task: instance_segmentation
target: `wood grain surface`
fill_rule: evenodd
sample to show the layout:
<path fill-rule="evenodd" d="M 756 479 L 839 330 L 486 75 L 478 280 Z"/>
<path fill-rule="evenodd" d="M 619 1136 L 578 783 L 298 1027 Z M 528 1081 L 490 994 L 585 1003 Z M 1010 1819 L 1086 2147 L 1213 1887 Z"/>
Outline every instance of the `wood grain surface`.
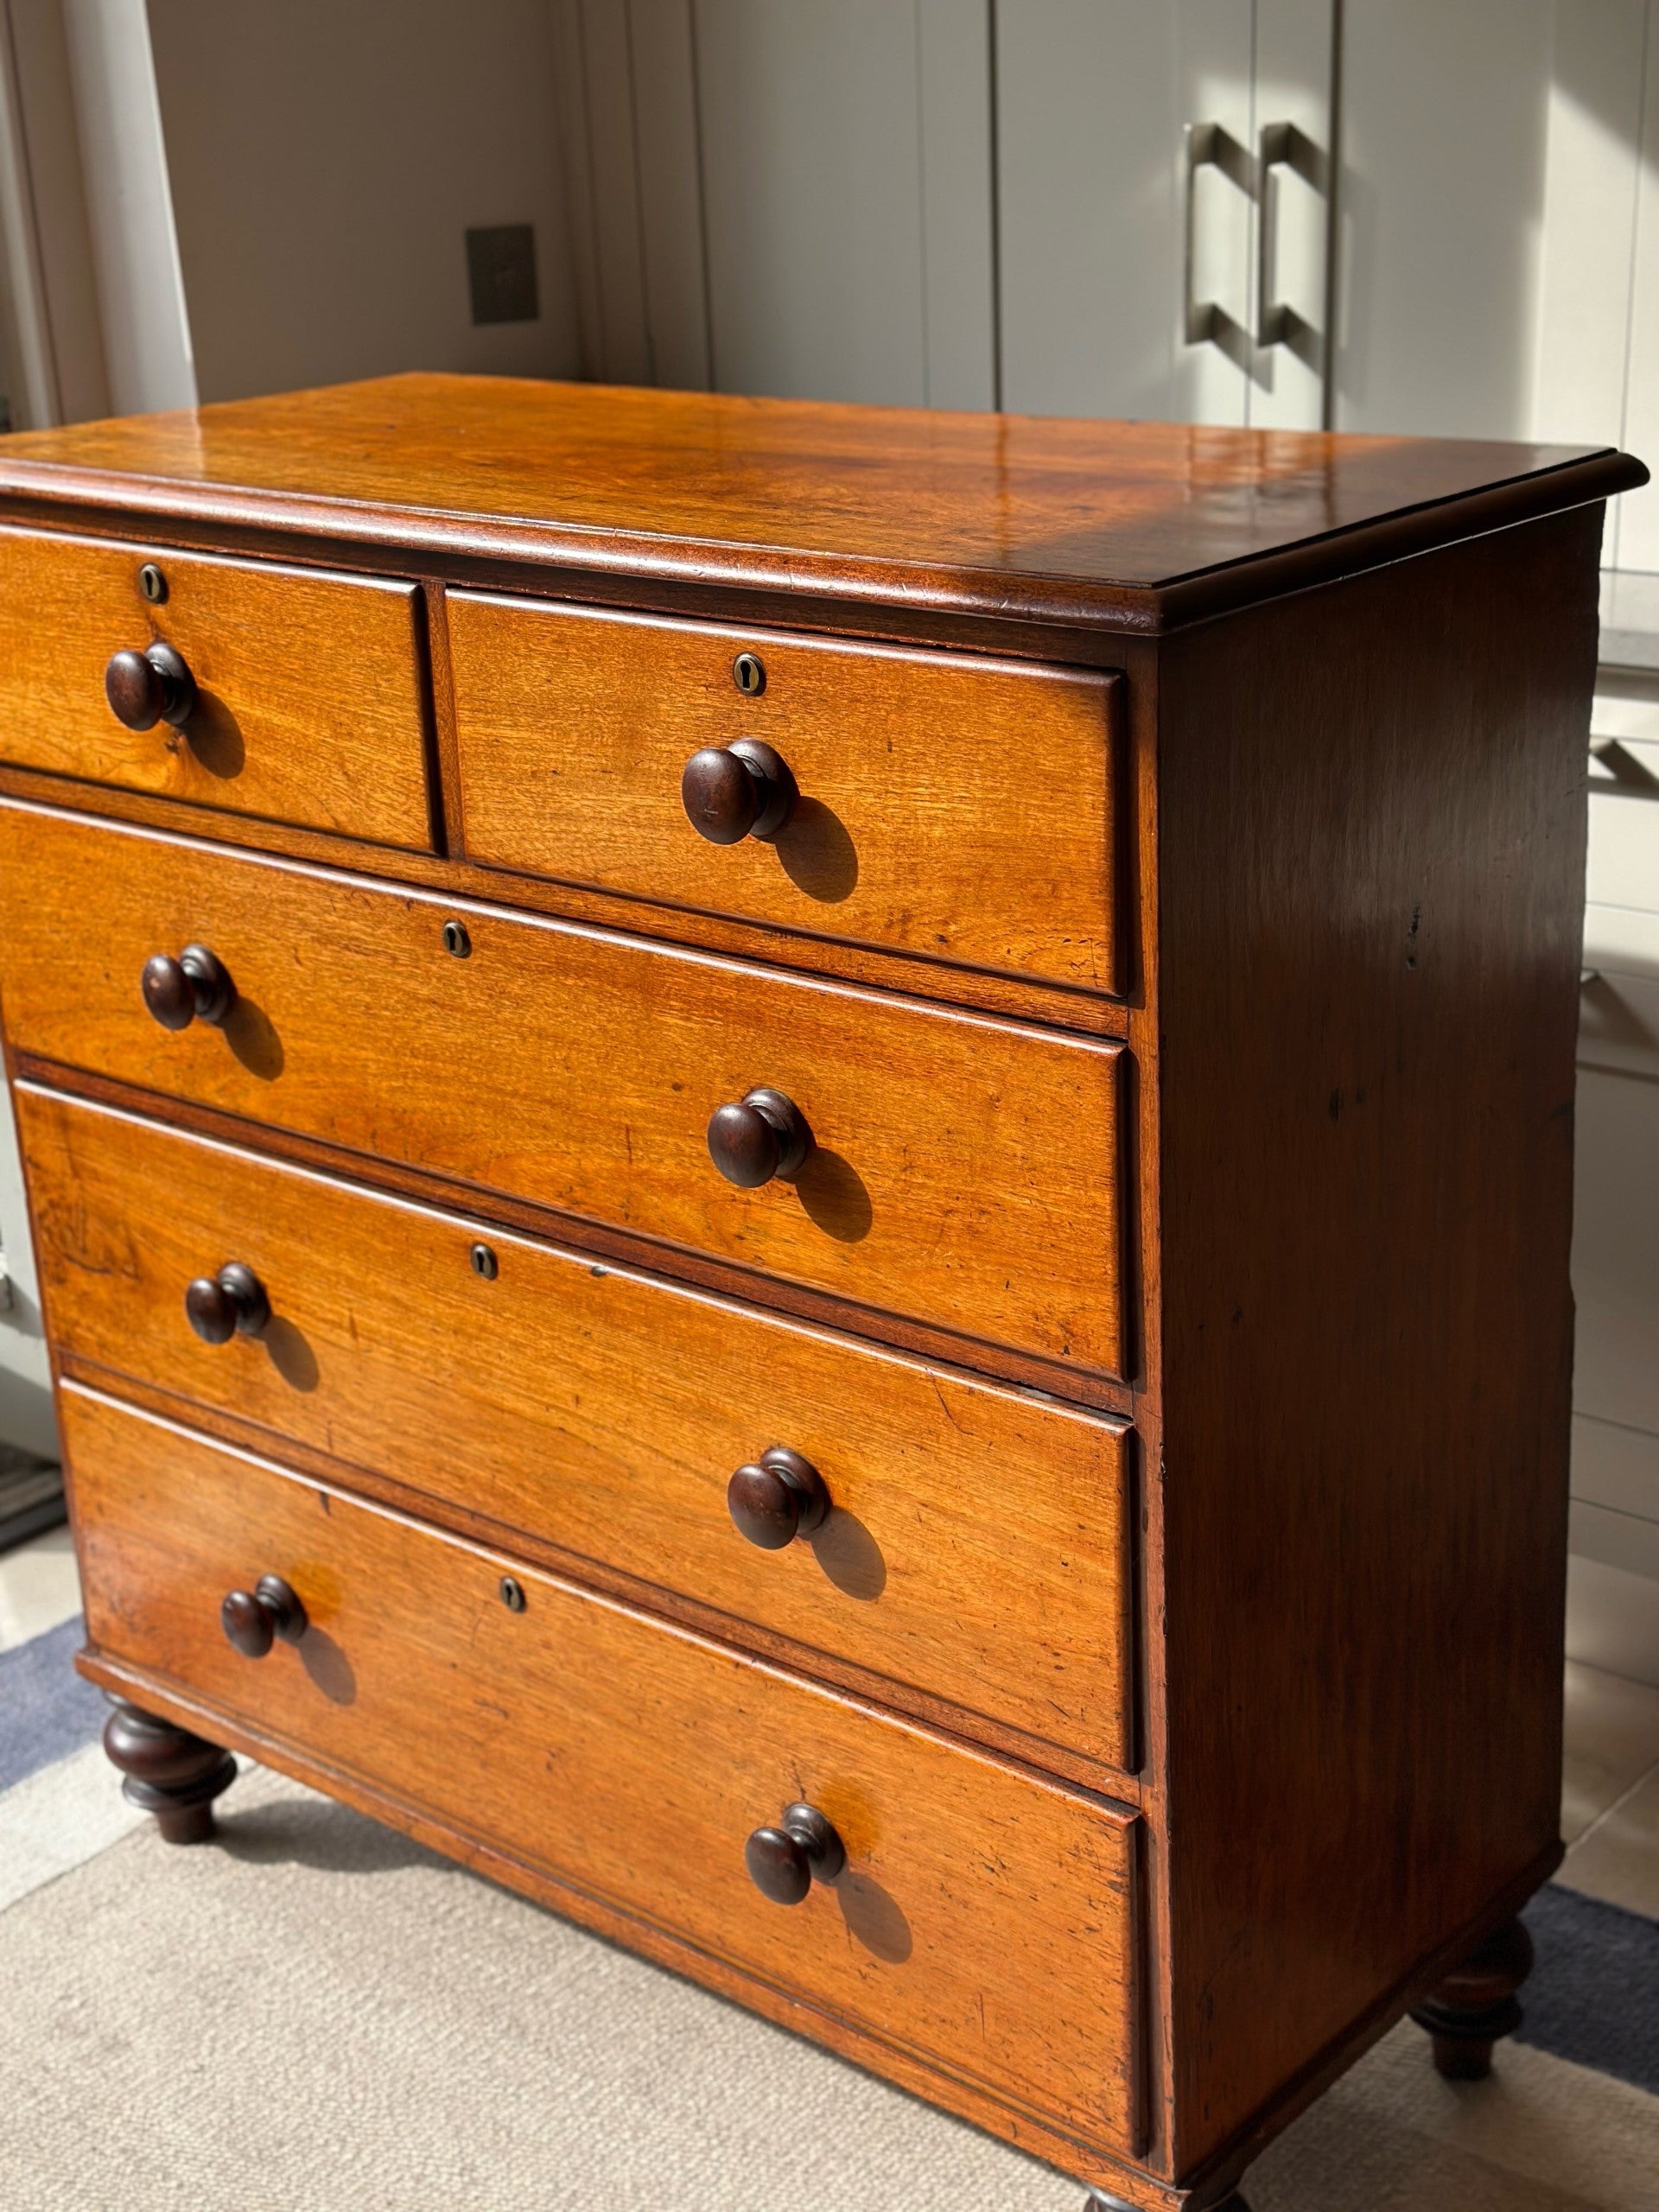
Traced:
<path fill-rule="evenodd" d="M 1160 666 L 1163 1552 L 1175 2170 L 1188 2172 L 1459 1928 L 1558 1849 L 1572 1310 L 1568 1272 L 1577 984 L 1583 899 L 1587 728 L 1596 657 L 1599 515 L 1592 511 L 1485 541 L 1171 641 Z"/>
<path fill-rule="evenodd" d="M 827 594 L 865 603 L 1152 631 L 1532 516 L 1599 499 L 1646 480 L 1642 464 L 1606 449 L 940 413 L 474 377 L 418 374 L 12 437 L 0 448 L 0 498 L 15 505 L 165 514 L 332 542 L 440 552 L 448 560 L 513 557 L 550 569 Z"/>
<path fill-rule="evenodd" d="M 1039 670 L 961 655 L 916 654 L 756 630 L 638 620 L 530 601 L 450 594 L 447 608 L 466 852 L 470 859 L 917 956 L 1103 992 L 1115 986 L 1114 678 L 1078 670 Z M 681 772 L 692 753 L 744 738 L 763 740 L 784 757 L 800 790 L 793 816 L 774 839 L 715 845 L 696 834 L 681 804 Z M 762 662 L 765 689 L 746 697 L 733 681 L 734 659 L 746 652 Z"/>
<path fill-rule="evenodd" d="M 407 585 L 186 554 L 172 550 L 0 530 L 0 757 L 14 764 L 416 849 L 431 843 L 425 751 L 426 712 L 415 591 Z M 117 652 L 143 649 L 162 640 L 181 654 L 197 683 L 197 706 L 186 727 L 132 731 L 118 721 L 105 696 L 105 666 Z M 161 568 L 167 596 L 153 605 L 137 581 L 145 563 Z"/>
<path fill-rule="evenodd" d="M 1118 1812 L 380 1510 L 221 1449 L 71 1386 L 61 1394 L 92 1652 L 170 1677 L 192 1693 L 709 1953 L 1107 2146 L 1128 2148 L 1134 2132 L 1133 1821 Z M 763 1899 L 744 1871 L 745 1839 L 795 1800 L 809 1800 L 831 1820 L 847 1847 L 847 1872 L 791 1910 Z M 300 1643 L 251 1661 L 232 1649 L 218 1621 L 222 1596 L 268 1572 L 291 1583 L 311 1624 Z M 504 1572 L 523 1588 L 523 1611 L 501 1602 Z"/>
<path fill-rule="evenodd" d="M 493 1279 L 469 1263 L 478 1226 L 22 1085 L 16 1091 L 48 1325 L 57 1350 L 234 1415 L 493 1521 L 696 1599 L 743 1626 L 756 1623 L 814 1655 L 832 1654 L 888 1680 L 900 1702 L 917 1689 L 956 1707 L 970 1733 L 976 1715 L 1119 1767 L 1128 1755 L 1128 1441 L 1121 1427 L 490 1229 Z M 742 1541 L 727 1510 L 728 1478 L 777 1442 L 802 1452 L 823 1477 L 835 1510 L 817 1536 L 768 1554 Z M 261 1335 L 204 1344 L 185 1319 L 184 1286 L 232 1259 L 252 1268 L 273 1309 Z"/>
<path fill-rule="evenodd" d="M 632 1230 L 843 1294 L 853 1300 L 1096 1370 L 1114 1370 L 1119 1344 L 1116 1047 L 800 980 L 588 931 L 9 804 L 0 809 L 0 982 L 12 1047 Z M 721 1179 L 706 1152 L 709 1115 L 760 1083 L 786 1092 L 807 1116 L 817 1145 L 795 1181 L 741 1191 Z M 146 1013 L 137 982 L 147 958 L 199 939 L 225 962 L 239 996 L 226 1024 L 168 1033 Z M 463 920 L 469 957 L 446 952 L 442 927 Z"/>

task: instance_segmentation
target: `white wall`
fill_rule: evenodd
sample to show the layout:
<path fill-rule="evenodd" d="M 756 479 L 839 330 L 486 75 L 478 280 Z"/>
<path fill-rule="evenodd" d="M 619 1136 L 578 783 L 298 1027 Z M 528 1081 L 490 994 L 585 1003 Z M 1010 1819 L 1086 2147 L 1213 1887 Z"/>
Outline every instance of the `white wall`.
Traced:
<path fill-rule="evenodd" d="M 64 0 L 63 16 L 78 122 L 78 136 L 111 408 L 117 414 L 141 413 L 192 406 L 197 396 L 180 272 L 144 0 Z"/>
<path fill-rule="evenodd" d="M 110 394 L 67 28 L 61 0 L 0 0 L 0 237 L 3 241 L 3 340 L 7 393 L 14 428 L 36 428 L 108 414 Z"/>
<path fill-rule="evenodd" d="M 43 1336 L 35 1262 L 28 1230 L 27 1209 L 10 1094 L 0 1085 L 0 1237 L 3 1241 L 10 1295 L 0 1310 L 0 1442 L 19 1445 L 48 1458 L 58 1456 L 57 1433 L 49 1385 L 49 1363 Z"/>
<path fill-rule="evenodd" d="M 558 149 L 552 15 L 543 0 L 149 0 L 156 73 L 200 396 L 204 402 L 416 368 L 555 376 L 576 372 L 578 352 Z M 540 315 L 536 322 L 473 326 L 463 235 L 467 227 L 527 222 L 535 225 Z"/>

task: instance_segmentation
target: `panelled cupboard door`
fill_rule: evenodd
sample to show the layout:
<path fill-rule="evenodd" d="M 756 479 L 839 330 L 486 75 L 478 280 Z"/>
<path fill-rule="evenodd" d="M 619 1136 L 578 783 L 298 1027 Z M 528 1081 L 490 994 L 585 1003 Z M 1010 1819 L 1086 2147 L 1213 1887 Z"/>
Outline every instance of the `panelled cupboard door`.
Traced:
<path fill-rule="evenodd" d="M 918 406 L 993 406 L 990 142 L 986 0 L 697 0 L 695 64 L 712 385 L 720 391 Z"/>
<path fill-rule="evenodd" d="M 1640 156 L 1636 166 L 1637 190 L 1632 213 L 1636 247 L 1631 261 L 1630 328 L 1623 438 L 1636 453 L 1651 461 L 1659 451 L 1659 0 L 1647 0 L 1643 48 L 1645 64 L 1639 89 Z M 1618 537 L 1606 557 L 1626 569 L 1659 572 L 1659 490 L 1652 482 L 1618 501 Z M 1635 92 L 1637 72 L 1633 66 L 1627 73 L 1630 91 Z"/>
<path fill-rule="evenodd" d="M 1323 403 L 1332 11 L 1328 0 L 1002 0 L 995 16 L 1002 404 L 1011 411 L 1319 429 Z"/>
<path fill-rule="evenodd" d="M 1257 161 L 1252 346 L 1247 419 L 1253 429 L 1314 429 L 1323 427 L 1327 400 L 1331 310 L 1328 285 L 1337 176 L 1332 104 L 1335 19 L 1334 0 L 1255 0 L 1252 146 Z"/>
<path fill-rule="evenodd" d="M 1099 2145 L 1135 2149 L 1134 1817 L 488 1553 L 69 1387 L 62 1404 L 94 1651 L 183 1686 L 221 1711 L 627 1915 L 636 1916 Z M 761 1895 L 745 1870 L 745 1842 L 795 1802 L 808 1802 L 832 1822 L 846 1850 L 845 1871 L 786 1910 Z M 232 1649 L 219 1624 L 222 1597 L 264 1573 L 287 1580 L 308 1616 L 302 1637 L 254 1662 Z M 520 1584 L 520 1608 L 501 1602 L 503 1572 Z"/>
<path fill-rule="evenodd" d="M 1649 259 L 1636 233 L 1645 0 L 1345 0 L 1343 20 L 1341 226 L 1333 427 L 1367 432 L 1631 443 L 1643 451 L 1634 421 L 1624 421 L 1632 273 Z"/>

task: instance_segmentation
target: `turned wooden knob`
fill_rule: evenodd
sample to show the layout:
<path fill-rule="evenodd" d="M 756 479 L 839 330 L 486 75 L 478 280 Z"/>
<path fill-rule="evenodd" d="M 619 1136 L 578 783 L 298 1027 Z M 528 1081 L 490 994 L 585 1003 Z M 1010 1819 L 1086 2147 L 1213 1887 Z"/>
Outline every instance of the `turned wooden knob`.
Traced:
<path fill-rule="evenodd" d="M 754 1546 L 767 1550 L 783 1549 L 798 1536 L 810 1535 L 821 1527 L 830 1511 L 830 1499 L 821 1475 L 808 1460 L 786 1446 L 771 1446 L 757 1462 L 740 1467 L 730 1478 L 727 1496 L 730 1516 L 740 1533 Z"/>
<path fill-rule="evenodd" d="M 725 1179 L 742 1188 L 757 1188 L 779 1177 L 789 1178 L 798 1171 L 813 1143 L 810 1130 L 798 1109 L 783 1093 L 760 1087 L 749 1091 L 741 1103 L 721 1105 L 711 1117 L 707 1132 L 708 1150 L 714 1163 Z"/>
<path fill-rule="evenodd" d="M 107 702 L 119 721 L 134 731 L 149 730 L 159 720 L 180 728 L 188 721 L 196 704 L 196 686 L 189 668 L 176 650 L 159 641 L 142 652 L 129 650 L 115 652 L 106 665 L 105 683 Z"/>
<path fill-rule="evenodd" d="M 192 1329 L 204 1342 L 216 1346 L 228 1342 L 235 1333 L 256 1337 L 263 1332 L 271 1315 L 267 1292 L 251 1269 L 238 1262 L 228 1262 L 213 1275 L 194 1279 L 185 1289 L 184 1306 Z"/>
<path fill-rule="evenodd" d="M 750 1835 L 745 1847 L 746 1865 L 753 1880 L 766 1897 L 780 1904 L 795 1905 L 805 1899 L 814 1880 L 833 1884 L 846 1866 L 845 1850 L 838 1834 L 825 1815 L 809 1804 L 796 1803 L 785 1808 L 778 1826 L 760 1827 Z"/>
<path fill-rule="evenodd" d="M 683 809 L 693 828 L 707 841 L 720 846 L 734 844 L 749 836 L 765 841 L 772 840 L 790 819 L 799 793 L 790 767 L 772 747 L 760 741 L 742 737 L 726 747 L 706 747 L 692 754 L 683 772 L 681 790 Z"/>
<path fill-rule="evenodd" d="M 223 1599 L 219 1617 L 226 1637 L 238 1651 L 252 1659 L 266 1656 L 276 1637 L 297 1644 L 308 1625 L 304 1607 L 291 1586 L 279 1576 L 262 1575 L 252 1592 L 234 1590 Z"/>
<path fill-rule="evenodd" d="M 168 1031 L 182 1031 L 197 1019 L 213 1025 L 222 1024 L 235 1001 L 236 990 L 228 971 L 211 950 L 199 944 L 190 944 L 176 958 L 166 954 L 156 954 L 146 962 L 140 982 L 144 1002 L 154 1019 Z"/>

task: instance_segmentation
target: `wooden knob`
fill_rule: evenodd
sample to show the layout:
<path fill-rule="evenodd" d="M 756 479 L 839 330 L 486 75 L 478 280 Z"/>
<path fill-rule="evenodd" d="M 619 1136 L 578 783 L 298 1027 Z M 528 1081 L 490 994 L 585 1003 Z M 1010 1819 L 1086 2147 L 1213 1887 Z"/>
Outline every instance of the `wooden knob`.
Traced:
<path fill-rule="evenodd" d="M 206 946 L 188 944 L 176 959 L 166 954 L 154 955 L 145 964 L 140 982 L 145 1005 L 155 1020 L 168 1031 L 182 1031 L 196 1018 L 213 1025 L 222 1024 L 236 1000 L 235 986 L 222 963 Z"/>
<path fill-rule="evenodd" d="M 776 1090 L 760 1087 L 748 1092 L 741 1103 L 723 1104 L 712 1116 L 707 1131 L 708 1149 L 714 1163 L 725 1179 L 742 1188 L 757 1188 L 779 1177 L 788 1178 L 798 1173 L 812 1145 L 812 1135 L 803 1115 L 790 1099 Z"/>
<path fill-rule="evenodd" d="M 772 747 L 760 741 L 743 738 L 725 747 L 706 747 L 692 754 L 683 771 L 681 791 L 683 808 L 693 828 L 707 841 L 720 846 L 734 845 L 748 835 L 764 841 L 773 840 L 791 817 L 799 792 L 788 765 Z"/>
<path fill-rule="evenodd" d="M 181 728 L 188 721 L 196 703 L 196 684 L 187 663 L 171 646 L 157 642 L 142 652 L 128 650 L 116 652 L 107 664 L 105 682 L 107 702 L 118 720 L 133 731 L 149 730 L 159 720 Z"/>
<path fill-rule="evenodd" d="M 731 1478 L 727 1492 L 728 1510 L 736 1529 L 751 1543 L 767 1551 L 784 1548 L 798 1536 L 810 1535 L 824 1523 L 831 1509 L 830 1497 L 821 1475 L 808 1460 L 786 1446 L 771 1446 L 757 1462 L 740 1467 Z"/>
<path fill-rule="evenodd" d="M 184 1304 L 191 1327 L 204 1342 L 215 1345 L 225 1344 L 236 1333 L 254 1337 L 262 1333 L 270 1319 L 270 1301 L 263 1285 L 250 1268 L 239 1262 L 228 1262 L 213 1276 L 194 1279 L 186 1288 Z"/>
<path fill-rule="evenodd" d="M 260 1659 L 269 1653 L 276 1638 L 297 1644 L 308 1625 L 304 1607 L 291 1586 L 279 1576 L 262 1575 L 252 1592 L 233 1590 L 222 1601 L 220 1617 L 226 1636 L 236 1649 L 250 1658 Z"/>
<path fill-rule="evenodd" d="M 797 1803 L 786 1807 L 777 1827 L 760 1827 L 749 1836 L 745 1849 L 746 1864 L 752 1879 L 762 1893 L 777 1904 L 796 1905 L 806 1898 L 814 1879 L 832 1884 L 844 1869 L 847 1856 L 840 1837 L 826 1816 L 809 1804 Z"/>

